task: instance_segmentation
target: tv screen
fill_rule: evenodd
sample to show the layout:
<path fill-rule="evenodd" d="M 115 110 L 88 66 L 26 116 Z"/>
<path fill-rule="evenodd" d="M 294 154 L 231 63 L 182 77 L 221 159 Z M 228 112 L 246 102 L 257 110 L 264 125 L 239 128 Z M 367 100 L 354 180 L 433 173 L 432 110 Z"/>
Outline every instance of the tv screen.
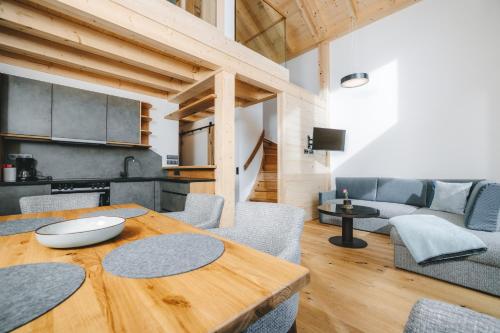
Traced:
<path fill-rule="evenodd" d="M 313 132 L 313 145 L 312 149 L 315 150 L 343 151 L 344 151 L 345 137 L 346 131 L 337 129 L 323 128 L 314 127 Z"/>

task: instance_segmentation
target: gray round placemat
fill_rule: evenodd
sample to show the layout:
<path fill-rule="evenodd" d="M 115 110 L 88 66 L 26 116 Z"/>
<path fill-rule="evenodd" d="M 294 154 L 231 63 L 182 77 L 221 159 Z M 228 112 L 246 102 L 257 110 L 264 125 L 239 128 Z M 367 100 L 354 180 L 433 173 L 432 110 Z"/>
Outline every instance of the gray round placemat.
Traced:
<path fill-rule="evenodd" d="M 62 302 L 74 293 L 82 284 L 85 279 L 85 271 L 79 266 L 73 264 L 59 263 L 40 263 L 38 264 L 19 265 L 0 269 L 0 332 L 7 332 L 15 329 L 42 315 Z"/>
<path fill-rule="evenodd" d="M 30 232 L 35 230 L 43 226 L 54 223 L 63 221 L 66 219 L 62 218 L 53 217 L 51 218 L 37 218 L 25 219 L 13 220 L 1 223 L 0 224 L 0 236 L 6 236 L 21 233 Z"/>
<path fill-rule="evenodd" d="M 119 217 L 127 219 L 128 218 L 132 218 L 147 214 L 150 210 L 139 208 L 115 208 L 117 209 L 102 210 L 84 214 L 79 217 L 95 217 L 100 216 L 115 217 Z"/>
<path fill-rule="evenodd" d="M 205 235 L 185 233 L 178 233 L 151 237 L 126 244 L 110 252 L 103 260 L 103 266 L 105 270 L 115 275 L 130 278 L 152 278 L 161 277 L 179 274 L 195 270 L 211 263 L 220 257 L 224 251 L 224 244 L 219 240 Z"/>

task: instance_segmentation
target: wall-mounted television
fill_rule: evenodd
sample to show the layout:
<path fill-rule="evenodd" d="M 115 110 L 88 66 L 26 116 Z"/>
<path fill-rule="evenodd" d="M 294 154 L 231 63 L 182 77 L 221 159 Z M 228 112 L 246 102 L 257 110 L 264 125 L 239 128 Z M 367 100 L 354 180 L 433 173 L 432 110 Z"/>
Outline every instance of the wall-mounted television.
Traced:
<path fill-rule="evenodd" d="M 314 127 L 313 132 L 313 138 L 312 149 L 315 150 L 341 151 L 344 151 L 345 141 L 345 130 L 325 128 Z"/>

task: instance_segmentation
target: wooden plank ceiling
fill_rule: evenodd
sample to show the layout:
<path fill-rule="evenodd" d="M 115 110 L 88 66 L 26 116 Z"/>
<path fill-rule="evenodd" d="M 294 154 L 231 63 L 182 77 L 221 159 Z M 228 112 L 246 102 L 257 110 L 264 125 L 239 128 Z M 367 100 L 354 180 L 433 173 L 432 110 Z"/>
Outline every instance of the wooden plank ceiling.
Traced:
<path fill-rule="evenodd" d="M 276 41 L 283 40 L 286 46 L 286 60 L 291 59 L 315 47 L 322 41 L 335 39 L 349 33 L 353 22 L 356 29 L 380 19 L 415 3 L 420 0 L 237 0 L 237 26 L 236 40 L 250 47 L 271 59 L 275 58 L 273 49 L 282 47 Z M 282 38 L 283 32 L 277 29 L 271 33 L 264 33 L 268 28 L 278 24 L 282 17 L 286 17 L 286 39 Z M 259 36 L 273 34 L 264 38 Z"/>
<path fill-rule="evenodd" d="M 192 96 L 190 101 L 181 98 L 176 102 L 176 97 L 184 95 L 199 83 L 207 80 L 221 69 L 217 66 L 206 67 L 196 60 L 185 57 L 181 57 L 173 52 L 168 52 L 146 45 L 124 35 L 117 36 L 104 26 L 65 14 L 63 8 L 60 11 L 50 7 L 58 5 L 55 1 L 31 0 L 26 1 L 2 0 L 0 4 L 0 62 L 46 72 L 51 74 L 63 76 L 105 85 L 166 99 L 179 103 L 192 103 L 194 99 L 203 99 L 208 91 L 200 91 L 203 95 Z M 244 106 L 272 97 L 276 94 L 242 82 L 238 84 L 236 104 Z M 198 110 L 191 110 L 189 115 L 194 120 L 193 114 L 210 115 L 214 105 L 207 104 L 208 112 L 201 107 L 204 103 L 196 103 Z M 161 3 L 166 13 L 175 6 Z M 114 3 L 103 2 L 103 7 Z"/>

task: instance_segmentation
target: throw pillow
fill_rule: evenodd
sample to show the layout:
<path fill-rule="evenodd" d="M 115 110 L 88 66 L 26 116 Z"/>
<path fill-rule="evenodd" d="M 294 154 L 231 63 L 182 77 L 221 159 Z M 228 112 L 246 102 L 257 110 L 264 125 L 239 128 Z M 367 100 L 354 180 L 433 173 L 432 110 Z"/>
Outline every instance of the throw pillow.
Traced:
<path fill-rule="evenodd" d="M 466 227 L 470 229 L 483 231 L 496 232 L 500 232 L 500 184 L 484 181 L 475 186 L 478 187 L 477 192 L 475 188 L 469 200 L 473 200 L 471 207 L 466 213 L 465 222 Z"/>
<path fill-rule="evenodd" d="M 472 182 L 466 183 L 452 183 L 437 181 L 433 181 L 434 189 L 434 196 L 431 204 L 430 209 L 435 210 L 448 212 L 463 215 L 465 208 L 468 196 L 473 183 Z"/>

